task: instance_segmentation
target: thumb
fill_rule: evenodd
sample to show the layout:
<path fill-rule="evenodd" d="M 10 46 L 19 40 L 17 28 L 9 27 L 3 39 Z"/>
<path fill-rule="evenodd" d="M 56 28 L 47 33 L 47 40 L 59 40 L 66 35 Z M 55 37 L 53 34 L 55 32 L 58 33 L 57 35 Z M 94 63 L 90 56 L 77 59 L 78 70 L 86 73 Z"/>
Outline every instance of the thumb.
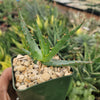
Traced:
<path fill-rule="evenodd" d="M 12 78 L 12 69 L 10 68 L 8 68 L 5 70 L 4 71 L 0 77 L 0 88 L 1 88 L 5 91 L 7 91 L 9 84 Z"/>

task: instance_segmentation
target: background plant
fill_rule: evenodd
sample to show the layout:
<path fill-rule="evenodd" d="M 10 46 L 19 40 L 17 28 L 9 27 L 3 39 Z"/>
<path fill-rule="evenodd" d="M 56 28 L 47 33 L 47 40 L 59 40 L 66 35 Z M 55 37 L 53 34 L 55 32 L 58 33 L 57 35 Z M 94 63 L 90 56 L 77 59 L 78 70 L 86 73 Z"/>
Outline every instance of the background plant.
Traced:
<path fill-rule="evenodd" d="M 3 0 L 4 3 L 0 5 L 0 21 L 3 21 L 7 26 L 6 25 L 7 30 L 0 30 L 0 71 L 2 72 L 5 68 L 10 67 L 10 59 L 11 57 L 20 53 L 22 54 L 29 50 L 28 46 L 26 45 L 24 36 L 20 26 L 18 15 L 18 7 L 21 9 L 23 17 L 24 17 L 26 24 L 27 27 L 30 32 L 30 33 L 35 40 L 35 41 L 38 45 L 39 43 L 38 37 L 36 33 L 38 32 L 42 33 L 44 40 L 49 42 L 49 50 L 52 50 L 53 46 L 57 44 L 60 39 L 61 41 L 61 39 L 66 32 L 70 32 L 71 30 L 76 28 L 81 22 L 80 18 L 80 14 L 75 14 L 68 12 L 64 15 L 60 14 L 57 9 L 58 8 L 51 6 L 53 5 L 49 3 L 44 1 L 38 0 L 26 0 L 26 2 L 23 1 L 25 0 L 19 0 L 21 1 L 17 2 L 14 0 Z M 100 23 L 99 21 L 94 21 L 96 20 L 92 18 L 88 19 L 87 20 L 84 16 L 83 19 L 86 19 L 84 23 L 81 28 L 77 30 L 75 34 L 67 41 L 58 53 L 58 54 L 62 60 L 73 60 L 88 61 L 92 61 L 93 63 L 85 65 L 74 65 L 73 68 L 74 68 L 76 72 L 76 76 L 74 78 L 75 83 L 72 84 L 76 84 L 76 81 L 78 81 L 91 85 L 88 89 L 84 88 L 84 86 L 81 88 L 88 91 L 91 96 L 94 90 L 99 93 L 98 91 L 100 91 L 99 83 L 100 85 L 100 72 L 100 45 L 99 47 L 100 41 L 100 32 L 99 27 L 100 27 L 99 23 Z M 76 87 L 82 87 L 80 86 L 74 85 L 74 89 Z M 76 92 L 75 94 L 72 92 L 74 96 L 78 94 Z M 80 96 L 84 96 L 84 93 L 81 95 Z M 91 87 L 92 91 L 89 91 Z M 26 52 L 29 53 L 31 52 Z"/>
<path fill-rule="evenodd" d="M 94 95 L 92 95 L 93 88 L 92 90 L 91 86 L 87 83 L 85 83 L 83 82 L 78 81 L 75 83 L 74 84 L 72 91 L 71 91 L 69 96 L 69 100 L 87 100 L 85 99 L 90 100 L 94 100 L 95 99 Z"/>

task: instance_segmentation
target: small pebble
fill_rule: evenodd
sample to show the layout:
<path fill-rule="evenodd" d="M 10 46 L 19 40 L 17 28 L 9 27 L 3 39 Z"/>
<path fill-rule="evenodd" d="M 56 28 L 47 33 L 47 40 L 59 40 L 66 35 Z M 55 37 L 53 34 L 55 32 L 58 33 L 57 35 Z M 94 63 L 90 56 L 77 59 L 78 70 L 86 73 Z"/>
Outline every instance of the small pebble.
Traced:
<path fill-rule="evenodd" d="M 17 88 L 20 90 L 23 90 L 27 88 L 27 86 L 25 85 L 21 85 Z"/>
<path fill-rule="evenodd" d="M 43 73 L 45 74 L 41 74 L 41 78 L 46 81 L 48 81 L 50 79 L 50 75 L 47 73 Z"/>

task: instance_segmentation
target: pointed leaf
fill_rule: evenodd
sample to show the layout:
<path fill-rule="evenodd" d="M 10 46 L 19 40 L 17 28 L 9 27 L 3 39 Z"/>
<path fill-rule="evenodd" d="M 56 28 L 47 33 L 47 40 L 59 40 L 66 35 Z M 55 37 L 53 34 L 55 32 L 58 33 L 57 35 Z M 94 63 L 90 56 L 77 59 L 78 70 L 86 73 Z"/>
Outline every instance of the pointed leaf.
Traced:
<path fill-rule="evenodd" d="M 42 59 L 42 55 L 41 51 L 35 41 L 32 37 L 31 34 L 30 34 L 28 29 L 21 14 L 21 11 L 20 13 L 21 25 L 23 32 L 24 35 L 28 44 L 30 52 L 31 52 L 34 59 L 41 60 Z"/>
<path fill-rule="evenodd" d="M 79 28 L 83 25 L 84 21 L 82 23 L 70 32 L 71 35 L 75 33 L 78 29 L 81 29 Z"/>
<path fill-rule="evenodd" d="M 22 50 L 25 54 L 30 55 L 31 55 L 31 52 L 23 48 L 22 49 Z"/>
<path fill-rule="evenodd" d="M 49 44 L 49 42 L 45 40 L 42 34 L 40 29 L 37 27 L 37 33 L 36 34 L 39 40 L 39 44 L 43 55 L 43 57 L 49 53 L 49 47 L 50 49 Z"/>
<path fill-rule="evenodd" d="M 51 51 L 52 52 L 48 52 L 50 53 L 44 57 L 43 61 L 45 62 L 50 60 L 50 58 L 51 60 L 53 56 L 55 56 L 64 45 L 67 41 L 68 43 L 68 39 L 69 40 L 71 35 L 75 33 L 81 26 L 83 23 L 81 24 L 69 33 L 65 34 L 64 35 L 61 40 L 57 42 L 57 43 Z"/>
<path fill-rule="evenodd" d="M 84 64 L 88 64 L 92 62 L 88 61 L 70 61 L 62 60 L 58 60 L 52 59 L 52 60 L 48 62 L 44 62 L 42 63 L 48 66 L 56 66 L 54 67 L 59 66 L 66 66 L 71 65 Z"/>

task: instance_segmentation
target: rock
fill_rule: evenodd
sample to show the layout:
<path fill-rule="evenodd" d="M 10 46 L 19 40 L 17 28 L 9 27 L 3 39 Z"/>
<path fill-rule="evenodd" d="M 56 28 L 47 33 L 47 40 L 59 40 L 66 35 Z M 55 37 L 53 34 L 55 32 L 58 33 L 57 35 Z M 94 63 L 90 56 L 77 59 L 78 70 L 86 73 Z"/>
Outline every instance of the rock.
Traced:
<path fill-rule="evenodd" d="M 41 73 L 41 78 L 46 81 L 48 81 L 50 79 L 50 75 L 47 73 L 43 73 L 42 75 Z"/>
<path fill-rule="evenodd" d="M 24 65 L 28 67 L 29 65 L 30 67 L 30 62 L 29 61 L 25 61 Z"/>
<path fill-rule="evenodd" d="M 69 74 L 67 70 L 64 75 L 66 76 L 71 74 L 70 73 Z"/>
<path fill-rule="evenodd" d="M 30 74 L 29 77 L 30 80 L 33 81 L 36 79 L 35 76 L 35 74 Z"/>
<path fill-rule="evenodd" d="M 13 61 L 13 66 L 16 66 L 17 64 L 17 58 L 14 58 Z"/>
<path fill-rule="evenodd" d="M 56 68 L 55 66 L 54 71 L 57 72 L 57 67 Z"/>
<path fill-rule="evenodd" d="M 33 69 L 34 68 L 34 64 L 32 64 L 28 66 L 30 68 L 28 69 Z"/>
<path fill-rule="evenodd" d="M 24 75 L 20 74 L 22 75 L 19 75 L 19 80 L 22 81 L 24 80 Z"/>
<path fill-rule="evenodd" d="M 19 54 L 17 57 L 17 59 L 23 58 L 25 57 Z"/>
<path fill-rule="evenodd" d="M 21 85 L 18 81 L 16 84 L 16 87 L 19 87 Z"/>
<path fill-rule="evenodd" d="M 53 59 L 60 60 L 59 56 L 57 55 L 56 54 L 53 58 Z"/>
<path fill-rule="evenodd" d="M 39 84 L 46 81 L 40 77 L 40 78 L 37 79 L 38 84 Z"/>
<path fill-rule="evenodd" d="M 33 83 L 35 82 L 32 82 L 28 84 L 28 87 L 30 87 L 36 84 Z"/>
<path fill-rule="evenodd" d="M 31 61 L 33 61 L 30 59 L 32 58 L 27 55 L 26 55 L 23 57 Z"/>
<path fill-rule="evenodd" d="M 28 87 L 42 83 L 49 80 L 59 78 L 57 77 L 62 77 L 68 75 L 69 75 L 73 72 L 70 71 L 70 66 L 64 67 L 58 67 L 60 68 L 54 67 L 53 66 L 47 67 L 46 65 L 40 64 L 42 63 L 38 61 L 37 64 L 34 64 L 34 63 L 31 58 L 27 55 L 23 56 L 22 55 L 18 55 L 17 57 L 13 59 L 13 63 L 15 74 L 16 81 L 16 85 L 17 89 L 22 90 L 27 88 Z"/>
<path fill-rule="evenodd" d="M 16 66 L 14 67 L 14 71 L 20 71 L 21 72 L 26 70 L 26 67 L 21 65 L 20 66 Z"/>
<path fill-rule="evenodd" d="M 56 74 L 52 74 L 51 77 L 53 79 L 57 78 L 57 75 Z"/>
<path fill-rule="evenodd" d="M 15 72 L 15 77 L 21 74 L 20 73 L 19 71 L 18 71 Z"/>
<path fill-rule="evenodd" d="M 32 81 L 28 78 L 26 78 L 25 77 L 24 82 L 30 83 Z"/>
<path fill-rule="evenodd" d="M 36 69 L 40 67 L 36 64 L 34 64 L 33 68 Z"/>
<path fill-rule="evenodd" d="M 63 72 L 58 73 L 60 72 L 55 72 L 55 73 L 58 77 L 62 77 L 63 76 Z"/>
<path fill-rule="evenodd" d="M 57 68 L 57 72 L 61 72 L 61 68 Z"/>
<path fill-rule="evenodd" d="M 27 88 L 27 86 L 25 85 L 21 85 L 17 88 L 20 90 L 23 90 Z"/>

